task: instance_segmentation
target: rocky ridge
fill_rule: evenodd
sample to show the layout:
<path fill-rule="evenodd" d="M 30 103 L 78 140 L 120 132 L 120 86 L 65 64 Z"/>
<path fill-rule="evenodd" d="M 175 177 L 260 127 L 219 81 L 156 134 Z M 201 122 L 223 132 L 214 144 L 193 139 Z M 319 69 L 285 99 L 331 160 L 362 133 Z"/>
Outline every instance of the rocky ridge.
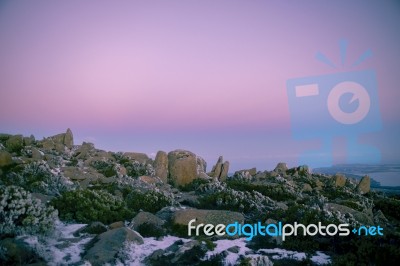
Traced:
<path fill-rule="evenodd" d="M 19 190 L 24 191 L 42 205 L 44 220 L 54 216 L 54 208 L 62 221 L 85 223 L 89 225 L 75 232 L 76 237 L 92 236 L 92 240 L 83 247 L 84 251 L 77 262 L 89 261 L 93 266 L 125 260 L 123 252 L 126 243 L 133 245 L 145 245 L 144 237 L 162 238 L 171 235 L 188 238 L 186 225 L 192 216 L 197 222 L 216 224 L 237 221 L 241 223 L 251 223 L 260 221 L 266 224 L 280 221 L 289 223 L 294 221 L 308 223 L 321 221 L 325 223 L 347 223 L 353 226 L 368 225 L 381 225 L 391 234 L 398 234 L 398 215 L 390 212 L 385 195 L 370 191 L 370 180 L 368 175 L 358 182 L 339 173 L 332 176 L 314 173 L 306 166 L 291 167 L 279 162 L 273 171 L 259 171 L 255 168 L 236 171 L 233 176 L 228 176 L 229 164 L 221 155 L 209 173 L 204 159 L 192 152 L 184 150 L 159 151 L 154 160 L 140 152 L 109 152 L 97 149 L 93 143 L 74 144 L 72 131 L 68 129 L 65 133 L 38 140 L 31 136 L 0 134 L 0 187 L 4 193 L 0 198 Z M 205 255 L 221 237 L 202 237 L 172 244 L 164 251 L 156 251 L 143 260 L 142 264 L 157 265 L 165 261 L 179 265 L 188 263 L 200 265 L 205 259 Z M 14 227 L 0 226 L 0 260 L 11 262 L 18 259 L 8 251 L 11 244 L 22 249 L 26 248 L 16 236 L 29 232 L 24 227 L 35 227 L 41 221 L 32 222 L 24 211 L 11 223 L 22 223 Z M 283 242 L 278 238 L 256 238 L 248 244 L 254 247 L 238 259 L 237 263 L 255 260 L 267 261 L 272 265 L 273 259 L 258 253 L 258 248 L 266 246 L 291 247 L 289 242 Z M 32 255 L 23 259 L 44 263 L 45 259 L 31 250 Z M 224 261 L 233 251 L 226 250 L 221 256 L 207 259 Z M 311 239 L 329 251 L 326 238 Z M 5 223 L 6 207 L 5 202 L 0 210 L 0 222 Z M 22 228 L 19 232 L 11 228 Z M 311 240 L 303 239 L 304 243 Z"/>

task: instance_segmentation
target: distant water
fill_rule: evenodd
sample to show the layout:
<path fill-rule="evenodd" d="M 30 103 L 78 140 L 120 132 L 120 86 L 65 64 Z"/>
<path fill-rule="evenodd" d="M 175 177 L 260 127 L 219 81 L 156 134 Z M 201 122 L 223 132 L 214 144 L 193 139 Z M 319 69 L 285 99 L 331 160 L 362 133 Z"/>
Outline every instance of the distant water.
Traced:
<path fill-rule="evenodd" d="M 314 169 L 315 172 L 319 172 L 329 174 L 341 173 L 349 175 L 352 177 L 361 177 L 367 175 L 371 177 L 374 180 L 380 183 L 381 186 L 400 186 L 400 164 L 382 164 L 376 165 L 354 164 L 341 164 L 339 165 L 335 165 L 331 167 L 326 167 L 318 168 Z"/>

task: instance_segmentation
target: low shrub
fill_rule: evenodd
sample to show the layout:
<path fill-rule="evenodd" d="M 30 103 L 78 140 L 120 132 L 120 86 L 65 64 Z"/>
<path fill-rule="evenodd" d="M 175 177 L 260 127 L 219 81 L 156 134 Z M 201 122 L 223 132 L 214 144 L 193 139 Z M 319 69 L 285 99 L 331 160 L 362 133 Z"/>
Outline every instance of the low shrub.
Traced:
<path fill-rule="evenodd" d="M 159 192 L 154 191 L 140 192 L 133 189 L 126 197 L 126 201 L 127 207 L 131 210 L 136 212 L 141 210 L 154 213 L 160 210 L 164 207 L 171 205 L 172 200 L 163 194 Z"/>
<path fill-rule="evenodd" d="M 89 223 L 95 221 L 99 221 L 105 224 L 108 224 L 117 221 L 134 217 L 134 212 L 127 209 L 123 200 L 105 191 L 97 190 L 84 189 L 80 190 L 70 191 L 63 193 L 60 197 L 53 199 L 51 203 L 55 208 L 59 210 L 59 215 L 62 220 Z"/>
<path fill-rule="evenodd" d="M 5 187 L 0 187 L 0 235 L 18 235 L 27 233 L 32 234 L 36 233 L 40 234 L 48 232 L 54 227 L 54 222 L 57 218 L 57 211 L 51 206 L 44 205 L 39 199 L 33 198 L 29 192 L 20 187 L 14 186 L 9 186 Z"/>

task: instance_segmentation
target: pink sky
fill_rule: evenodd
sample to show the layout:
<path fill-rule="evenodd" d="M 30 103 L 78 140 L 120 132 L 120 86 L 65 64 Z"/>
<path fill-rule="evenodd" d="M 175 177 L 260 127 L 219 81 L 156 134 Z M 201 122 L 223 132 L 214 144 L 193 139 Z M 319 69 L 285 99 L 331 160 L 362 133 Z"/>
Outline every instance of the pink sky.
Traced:
<path fill-rule="evenodd" d="M 306 144 L 294 141 L 291 137 L 286 81 L 291 78 L 326 74 L 344 71 L 374 69 L 377 74 L 379 98 L 383 131 L 364 137 L 381 150 L 383 161 L 399 161 L 400 105 L 399 75 L 400 63 L 400 5 L 394 1 L 149 1 L 3 1 L 0 5 L 0 132 L 32 134 L 40 137 L 54 134 L 71 127 L 77 141 L 92 140 L 100 147 L 113 150 L 132 150 L 153 153 L 159 149 L 168 150 L 185 148 L 205 157 L 211 163 L 221 155 L 234 162 L 233 168 L 257 166 L 263 170 L 283 160 L 295 164 L 297 155 Z M 340 56 L 338 43 L 343 37 L 349 41 L 347 62 L 352 62 L 366 50 L 371 48 L 374 56 L 356 68 L 344 67 L 332 69 L 313 58 L 316 52 L 321 51 L 339 65 Z"/>

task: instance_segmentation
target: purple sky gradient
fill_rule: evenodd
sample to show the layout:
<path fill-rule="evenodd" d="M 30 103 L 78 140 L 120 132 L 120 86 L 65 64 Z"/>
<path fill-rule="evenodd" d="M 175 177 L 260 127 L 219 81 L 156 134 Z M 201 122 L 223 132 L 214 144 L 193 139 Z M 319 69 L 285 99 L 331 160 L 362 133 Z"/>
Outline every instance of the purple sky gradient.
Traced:
<path fill-rule="evenodd" d="M 291 166 L 297 165 L 297 156 L 305 147 L 318 145 L 318 141 L 300 142 L 292 140 L 286 81 L 291 78 L 357 70 L 374 69 L 377 75 L 379 99 L 383 130 L 363 136 L 362 140 L 379 148 L 382 154 L 382 162 L 399 162 L 400 156 L 400 87 L 400 4 L 395 1 L 66 1 L 1 1 L 0 6 L 0 132 L 32 134 L 39 138 L 65 131 L 69 126 L 73 131 L 77 145 L 86 140 L 96 143 L 97 147 L 109 150 L 140 151 L 150 154 L 162 150 L 168 151 L 178 148 L 188 149 L 205 158 L 212 165 L 220 155 L 231 162 L 232 170 L 256 166 L 260 169 L 271 169 L 277 162 L 286 161 Z M 344 38 L 348 40 L 347 63 L 341 67 L 338 41 Z M 340 67 L 333 69 L 316 60 L 314 56 L 319 50 Z M 367 49 L 373 50 L 373 56 L 356 68 L 349 67 Z M 335 141 L 335 162 L 342 162 L 341 138 Z"/>

